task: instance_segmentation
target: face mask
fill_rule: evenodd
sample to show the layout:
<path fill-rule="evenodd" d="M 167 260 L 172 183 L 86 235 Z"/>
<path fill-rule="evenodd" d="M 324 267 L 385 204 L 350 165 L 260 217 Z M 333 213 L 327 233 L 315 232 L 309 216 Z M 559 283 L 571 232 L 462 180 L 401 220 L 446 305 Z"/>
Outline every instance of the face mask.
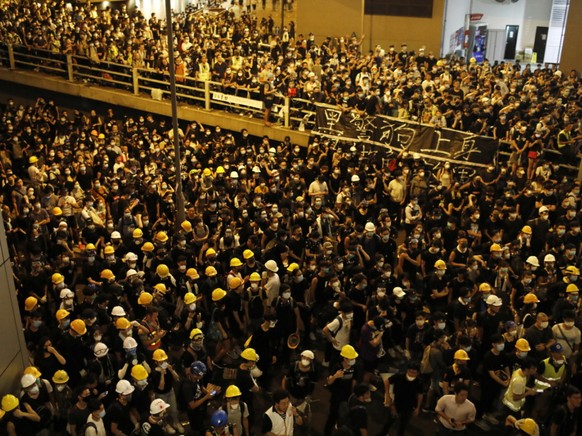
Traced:
<path fill-rule="evenodd" d="M 137 385 L 142 388 L 144 388 L 148 385 L 148 381 L 146 380 L 139 380 L 141 381 L 137 381 Z"/>
<path fill-rule="evenodd" d="M 542 329 L 546 329 L 549 325 L 549 322 L 547 321 L 543 322 L 540 325 L 540 326 Z"/>
<path fill-rule="evenodd" d="M 37 386 L 35 386 L 31 388 L 28 392 L 34 395 L 38 394 L 39 392 L 39 387 Z"/>
<path fill-rule="evenodd" d="M 32 322 L 32 326 L 36 328 L 39 328 L 42 324 L 42 320 L 35 320 Z"/>
<path fill-rule="evenodd" d="M 378 299 L 379 298 L 384 298 L 386 294 L 386 292 L 382 291 L 381 291 L 377 292 Z"/>
<path fill-rule="evenodd" d="M 106 414 L 106 412 L 107 411 L 103 410 L 99 412 L 99 416 L 100 418 L 104 418 Z"/>
<path fill-rule="evenodd" d="M 497 344 L 495 345 L 498 352 L 499 351 L 503 351 L 505 347 L 505 344 L 503 343 L 501 344 Z"/>
<path fill-rule="evenodd" d="M 442 322 L 439 322 L 437 325 L 438 329 L 443 330 L 446 328 L 446 323 Z"/>
<path fill-rule="evenodd" d="M 168 365 L 168 362 L 162 362 L 160 366 L 163 369 L 167 369 Z"/>
<path fill-rule="evenodd" d="M 347 363 L 350 367 L 355 365 L 356 361 L 356 359 L 349 359 L 347 362 Z"/>
<path fill-rule="evenodd" d="M 196 310 L 196 303 L 193 303 L 189 305 L 188 308 L 189 310 L 193 312 L 194 311 Z"/>
<path fill-rule="evenodd" d="M 56 386 L 56 390 L 59 392 L 61 392 L 65 389 L 66 385 L 62 384 L 60 384 Z"/>
<path fill-rule="evenodd" d="M 517 356 L 522 359 L 525 359 L 526 358 L 528 353 L 526 352 L 517 352 Z"/>
<path fill-rule="evenodd" d="M 309 366 L 310 366 L 311 362 L 309 359 L 301 359 L 301 364 L 306 367 Z"/>
<path fill-rule="evenodd" d="M 286 300 L 287 300 L 291 297 L 291 293 L 289 292 L 285 292 L 282 294 L 282 298 Z"/>
<path fill-rule="evenodd" d="M 575 322 L 573 321 L 565 321 L 564 324 L 566 327 L 570 328 L 574 326 L 575 324 Z"/>
<path fill-rule="evenodd" d="M 299 282 L 303 281 L 304 277 L 303 275 L 299 275 L 295 277 L 295 281 L 298 282 Z"/>
<path fill-rule="evenodd" d="M 469 346 L 462 348 L 468 353 L 472 350 L 472 346 L 471 345 Z"/>
<path fill-rule="evenodd" d="M 230 403 L 230 408 L 234 410 L 235 410 L 239 409 L 240 405 L 239 403 L 232 403 L 231 405 Z"/>
<path fill-rule="evenodd" d="M 564 360 L 555 360 L 555 363 L 559 366 L 563 365 L 564 364 Z"/>
<path fill-rule="evenodd" d="M 406 377 L 406 378 L 409 382 L 413 382 L 416 378 L 417 377 L 412 377 L 407 374 Z"/>

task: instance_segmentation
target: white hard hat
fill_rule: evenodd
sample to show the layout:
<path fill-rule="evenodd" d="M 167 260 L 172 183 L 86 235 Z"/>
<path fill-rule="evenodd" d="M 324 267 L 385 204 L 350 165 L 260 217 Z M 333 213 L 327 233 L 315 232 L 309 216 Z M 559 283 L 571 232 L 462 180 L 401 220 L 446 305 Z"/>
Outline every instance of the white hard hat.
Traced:
<path fill-rule="evenodd" d="M 304 350 L 301 354 L 301 356 L 309 359 L 314 360 L 315 358 L 315 357 L 314 353 L 310 350 Z"/>
<path fill-rule="evenodd" d="M 35 383 L 37 379 L 31 374 L 26 374 L 22 376 L 21 380 L 21 384 L 22 388 L 27 388 L 31 386 Z"/>
<path fill-rule="evenodd" d="M 138 260 L 138 256 L 134 253 L 132 252 L 128 252 L 125 257 L 127 261 L 136 261 Z"/>
<path fill-rule="evenodd" d="M 270 271 L 272 272 L 276 272 L 278 271 L 278 267 L 276 262 L 273 260 L 269 260 L 265 262 L 265 268 Z"/>
<path fill-rule="evenodd" d="M 538 267 L 540 266 L 538 258 L 535 256 L 529 256 L 526 261 L 526 263 L 527 263 L 534 266 Z"/>
<path fill-rule="evenodd" d="M 126 273 L 126 278 L 128 278 L 132 276 L 137 274 L 137 271 L 134 269 L 129 269 Z"/>
<path fill-rule="evenodd" d="M 353 174 L 355 175 L 352 175 L 351 180 L 353 182 L 359 182 L 360 180 L 359 176 L 357 174 Z"/>
<path fill-rule="evenodd" d="M 367 222 L 365 226 L 365 231 L 370 232 L 375 232 L 376 228 L 376 226 L 371 222 Z"/>
<path fill-rule="evenodd" d="M 129 349 L 136 348 L 138 345 L 136 340 L 132 337 L 126 337 L 123 342 L 123 348 L 125 349 Z"/>
<path fill-rule="evenodd" d="M 238 179 L 239 177 L 238 172 L 236 171 L 232 171 L 230 174 L 230 178 L 233 179 Z"/>
<path fill-rule="evenodd" d="M 61 290 L 60 295 L 60 299 L 67 299 L 74 298 L 75 294 L 68 288 L 65 288 Z"/>
<path fill-rule="evenodd" d="M 111 239 L 121 239 L 121 235 L 119 231 L 115 231 L 111 233 Z"/>
<path fill-rule="evenodd" d="M 498 297 L 495 295 L 489 295 L 486 300 L 486 303 L 487 305 L 500 306 L 502 305 L 502 300 Z"/>
<path fill-rule="evenodd" d="M 99 342 L 95 345 L 94 349 L 94 353 L 95 357 L 101 357 L 105 356 L 108 352 L 109 349 L 108 349 L 107 345 L 101 342 Z"/>
<path fill-rule="evenodd" d="M 555 262 L 556 260 L 554 255 L 552 254 L 546 254 L 544 258 L 544 262 Z"/>
<path fill-rule="evenodd" d="M 111 312 L 112 317 L 113 316 L 117 316 L 122 317 L 126 315 L 126 313 L 123 307 L 121 306 L 114 306 Z"/>
<path fill-rule="evenodd" d="M 150 414 L 155 415 L 156 415 L 169 408 L 170 404 L 166 403 L 164 400 L 160 399 L 156 399 L 151 402 L 150 407 Z"/>
<path fill-rule="evenodd" d="M 116 391 L 118 394 L 127 395 L 132 394 L 130 393 L 134 392 L 135 388 L 128 380 L 123 379 L 118 381 L 116 387 Z"/>

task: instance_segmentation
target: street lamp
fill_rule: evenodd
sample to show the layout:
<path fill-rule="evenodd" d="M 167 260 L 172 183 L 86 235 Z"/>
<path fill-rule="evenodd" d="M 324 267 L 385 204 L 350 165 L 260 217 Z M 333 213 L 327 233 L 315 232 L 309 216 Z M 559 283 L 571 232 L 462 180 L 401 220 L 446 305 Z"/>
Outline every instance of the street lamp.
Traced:
<path fill-rule="evenodd" d="M 173 138 L 175 154 L 174 163 L 176 175 L 176 185 L 175 189 L 176 197 L 176 218 L 175 225 L 178 226 L 185 220 L 185 204 L 182 187 L 181 156 L 179 130 L 178 124 L 177 107 L 176 82 L 175 77 L 175 60 L 174 55 L 173 32 L 172 13 L 171 0 L 166 0 L 165 4 L 166 8 L 166 20 L 168 47 L 169 63 L 170 67 L 169 69 L 170 89 L 173 133 Z"/>

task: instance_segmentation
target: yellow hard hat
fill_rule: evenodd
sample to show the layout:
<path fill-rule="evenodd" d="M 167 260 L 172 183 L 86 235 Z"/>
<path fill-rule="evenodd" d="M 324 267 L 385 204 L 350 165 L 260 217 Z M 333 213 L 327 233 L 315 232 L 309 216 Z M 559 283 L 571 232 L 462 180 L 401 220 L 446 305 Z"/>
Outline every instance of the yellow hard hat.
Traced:
<path fill-rule="evenodd" d="M 205 275 L 208 277 L 212 277 L 217 275 L 217 271 L 215 267 L 211 266 L 208 266 L 205 270 Z"/>
<path fill-rule="evenodd" d="M 490 248 L 490 252 L 496 252 L 503 251 L 502 247 L 498 244 L 494 243 L 495 244 L 492 244 Z"/>
<path fill-rule="evenodd" d="M 200 336 L 204 337 L 202 330 L 198 328 L 195 328 L 191 330 L 189 337 L 190 339 L 194 339 Z"/>
<path fill-rule="evenodd" d="M 470 359 L 466 351 L 462 349 L 458 349 L 454 354 L 454 359 L 457 360 L 461 360 L 465 361 L 470 360 Z"/>
<path fill-rule="evenodd" d="M 57 370 L 54 374 L 52 378 L 52 381 L 57 384 L 63 384 L 68 382 L 69 381 L 69 377 L 66 371 L 62 370 Z"/>
<path fill-rule="evenodd" d="M 37 379 L 41 377 L 43 375 L 42 374 L 37 367 L 33 366 L 28 366 L 23 372 L 24 375 L 29 374 L 33 376 Z"/>
<path fill-rule="evenodd" d="M 109 245 L 107 245 L 104 249 L 104 254 L 106 255 L 110 255 L 115 253 L 115 250 L 113 246 Z"/>
<path fill-rule="evenodd" d="M 227 292 L 220 288 L 216 288 L 212 293 L 212 301 L 214 301 L 214 302 L 222 300 L 227 294 Z"/>
<path fill-rule="evenodd" d="M 470 63 L 476 63 L 476 59 L 475 57 L 471 57 L 470 59 Z"/>
<path fill-rule="evenodd" d="M 208 248 L 206 251 L 205 256 L 207 257 L 211 256 L 216 255 L 216 251 L 212 248 Z"/>
<path fill-rule="evenodd" d="M 566 293 L 575 293 L 579 292 L 579 289 L 576 284 L 571 283 L 570 285 L 569 283 L 566 289 Z"/>
<path fill-rule="evenodd" d="M 29 159 L 29 163 L 33 164 L 34 163 L 38 162 L 38 157 L 34 156 L 31 156 Z"/>
<path fill-rule="evenodd" d="M 212 171 L 208 168 L 204 168 L 206 169 L 203 169 L 203 173 L 202 174 L 207 177 L 212 175 Z"/>
<path fill-rule="evenodd" d="M 488 292 L 492 290 L 492 289 L 489 283 L 484 282 L 479 285 L 479 291 L 484 292 Z"/>
<path fill-rule="evenodd" d="M 440 259 L 436 261 L 434 265 L 435 268 L 441 270 L 445 270 L 446 268 L 446 263 L 441 259 Z"/>
<path fill-rule="evenodd" d="M 148 373 L 144 366 L 140 364 L 137 364 L 132 367 L 131 371 L 131 375 L 135 380 L 140 381 L 144 380 L 148 378 Z"/>
<path fill-rule="evenodd" d="M 515 424 L 516 428 L 520 430 L 528 435 L 533 436 L 539 436 L 539 427 L 537 423 L 531 418 L 519 419 Z"/>
<path fill-rule="evenodd" d="M 19 406 L 19 401 L 17 397 L 11 394 L 7 394 L 2 398 L 1 403 L 2 410 L 6 412 L 10 412 L 15 409 Z"/>
<path fill-rule="evenodd" d="M 580 271 L 577 267 L 573 265 L 568 265 L 564 270 L 564 272 L 565 274 L 580 275 Z"/>
<path fill-rule="evenodd" d="M 63 282 L 64 282 L 64 277 L 62 274 L 58 273 L 54 273 L 51 278 L 52 283 L 55 285 L 59 284 Z"/>
<path fill-rule="evenodd" d="M 87 330 L 86 325 L 84 321 L 80 319 L 76 319 L 71 322 L 70 328 L 78 334 L 83 335 L 87 333 Z"/>
<path fill-rule="evenodd" d="M 131 322 L 126 318 L 124 317 L 120 317 L 115 321 L 115 325 L 118 330 L 123 330 L 127 329 L 131 326 Z"/>
<path fill-rule="evenodd" d="M 229 282 L 228 284 L 230 289 L 236 289 L 240 287 L 243 283 L 242 279 L 241 279 L 238 277 L 233 277 Z"/>
<path fill-rule="evenodd" d="M 218 166 L 216 170 L 216 174 L 224 174 L 225 172 L 225 170 L 223 166 Z"/>
<path fill-rule="evenodd" d="M 517 340 L 514 347 L 520 351 L 526 352 L 527 351 L 531 351 L 531 348 L 528 341 L 524 338 L 521 338 Z"/>
<path fill-rule="evenodd" d="M 57 321 L 60 321 L 70 316 L 70 312 L 64 309 L 58 309 L 55 316 Z"/>
<path fill-rule="evenodd" d="M 148 305 L 152 302 L 153 298 L 152 294 L 148 292 L 143 292 L 139 295 L 138 300 L 138 304 L 141 305 Z"/>
<path fill-rule="evenodd" d="M 349 345 L 344 345 L 341 350 L 340 355 L 340 356 L 345 358 L 348 359 L 356 359 L 359 355 L 356 351 L 353 346 Z"/>
<path fill-rule="evenodd" d="M 155 285 L 154 284 L 153 289 L 154 289 L 159 292 L 163 294 L 165 294 L 167 293 L 167 289 L 166 285 L 162 283 L 159 283 Z"/>
<path fill-rule="evenodd" d="M 154 250 L 154 246 L 152 242 L 147 241 L 142 245 L 141 250 L 144 252 L 151 252 Z"/>
<path fill-rule="evenodd" d="M 526 304 L 539 303 L 539 300 L 537 296 L 533 293 L 529 293 L 524 296 L 524 303 Z"/>
<path fill-rule="evenodd" d="M 139 238 L 143 237 L 143 231 L 139 228 L 137 228 L 133 230 L 132 235 L 133 238 Z"/>
<path fill-rule="evenodd" d="M 254 257 L 254 253 L 253 251 L 249 249 L 245 249 L 243 252 L 243 258 L 246 260 L 250 258 Z"/>
<path fill-rule="evenodd" d="M 165 231 L 159 231 L 155 236 L 156 241 L 165 242 L 169 239 Z"/>
<path fill-rule="evenodd" d="M 522 227 L 521 232 L 525 233 L 526 234 L 532 234 L 532 228 L 528 225 L 526 225 Z"/>
<path fill-rule="evenodd" d="M 225 397 L 228 398 L 238 397 L 242 395 L 242 393 L 239 388 L 235 385 L 232 385 L 228 386 L 225 392 Z"/>
<path fill-rule="evenodd" d="M 26 311 L 31 312 L 32 312 L 37 305 L 38 304 L 38 300 L 36 297 L 30 296 L 25 299 L 25 305 L 24 303 L 25 309 Z"/>
<path fill-rule="evenodd" d="M 299 269 L 299 265 L 297 263 L 293 262 L 287 267 L 287 271 L 291 273 Z"/>
<path fill-rule="evenodd" d="M 258 356 L 254 348 L 247 348 L 241 352 L 240 356 L 244 359 L 250 361 L 256 361 L 258 360 Z"/>
<path fill-rule="evenodd" d="M 111 270 L 109 269 L 105 269 L 101 271 L 100 276 L 101 278 L 109 280 L 115 278 L 115 276 Z"/>
<path fill-rule="evenodd" d="M 152 359 L 155 361 L 163 361 L 168 359 L 168 357 L 166 353 L 163 349 L 158 349 L 154 351 Z"/>
<path fill-rule="evenodd" d="M 156 273 L 162 278 L 164 278 L 168 276 L 170 272 L 168 266 L 164 264 L 159 264 L 156 269 Z"/>
<path fill-rule="evenodd" d="M 96 250 L 96 246 L 92 243 L 88 243 L 85 248 L 85 250 L 89 251 L 92 250 Z"/>
<path fill-rule="evenodd" d="M 261 276 L 256 272 L 252 272 L 249 279 L 251 282 L 257 282 L 261 280 Z"/>
<path fill-rule="evenodd" d="M 59 207 L 54 207 L 52 210 L 52 214 L 55 216 L 61 216 L 63 213 L 61 208 Z"/>
<path fill-rule="evenodd" d="M 192 230 L 192 224 L 187 220 L 186 220 L 181 223 L 181 228 L 186 232 L 191 232 Z"/>
<path fill-rule="evenodd" d="M 186 272 L 186 274 L 189 278 L 193 279 L 197 279 L 200 277 L 196 269 L 192 268 L 189 268 Z"/>
<path fill-rule="evenodd" d="M 230 267 L 238 267 L 243 265 L 240 259 L 236 257 L 235 257 L 230 260 Z"/>
<path fill-rule="evenodd" d="M 197 301 L 197 299 L 195 295 L 193 293 L 189 292 L 184 295 L 184 303 L 187 305 L 191 304 Z"/>

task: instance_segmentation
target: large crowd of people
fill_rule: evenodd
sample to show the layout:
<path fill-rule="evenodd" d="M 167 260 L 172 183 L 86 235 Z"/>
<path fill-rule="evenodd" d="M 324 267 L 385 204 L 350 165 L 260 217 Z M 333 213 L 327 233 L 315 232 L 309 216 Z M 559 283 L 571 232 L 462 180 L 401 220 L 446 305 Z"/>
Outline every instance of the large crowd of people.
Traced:
<path fill-rule="evenodd" d="M 378 50 L 366 55 L 357 39 L 331 39 L 319 45 L 284 28 L 280 37 L 243 14 L 242 18 L 194 15 L 177 20 L 178 42 L 190 37 L 192 46 L 178 50 L 197 75 L 204 55 L 218 81 L 243 58 L 236 74 L 248 70 L 265 89 L 295 82 L 299 93 L 320 92 L 323 100 L 357 110 L 375 113 L 369 102 L 396 102 L 397 116 L 425 116 L 427 111 L 450 121 L 443 104 L 459 105 L 461 126 L 472 131 L 476 123 L 511 146 L 510 161 L 492 165 L 462 184 L 454 167 L 447 163 L 437 170 L 406 149 L 384 166 L 360 155 L 357 148 L 314 137 L 306 149 L 287 140 L 280 142 L 192 122 L 179 126 L 184 201 L 177 198 L 173 130 L 167 120 L 148 114 L 128 116 L 66 110 L 48 98 L 20 104 L 11 99 L 0 106 L 1 205 L 30 362 L 19 381 L 21 390 L 1 394 L 0 434 L 119 434 L 292 435 L 294 431 L 310 433 L 313 390 L 324 384 L 330 392 L 323 434 L 367 435 L 375 426 L 369 420 L 369 403 L 381 401 L 386 410 L 379 434 L 387 435 L 393 425 L 402 436 L 419 414 L 433 414 L 439 435 L 462 434 L 474 429 L 530 435 L 573 435 L 579 433 L 582 380 L 580 285 L 580 184 L 546 159 L 545 150 L 554 146 L 566 156 L 576 157 L 580 114 L 579 76 L 551 69 L 521 70 L 507 64 L 496 66 L 434 59 L 430 54 Z M 128 62 L 136 62 L 131 50 L 140 43 L 155 61 L 164 51 L 157 27 L 138 14 L 51 3 L 23 2 L 2 11 L 2 40 L 37 45 L 39 36 L 59 38 L 76 53 L 83 42 L 111 50 L 114 45 Z M 259 54 L 263 42 L 272 48 Z"/>

